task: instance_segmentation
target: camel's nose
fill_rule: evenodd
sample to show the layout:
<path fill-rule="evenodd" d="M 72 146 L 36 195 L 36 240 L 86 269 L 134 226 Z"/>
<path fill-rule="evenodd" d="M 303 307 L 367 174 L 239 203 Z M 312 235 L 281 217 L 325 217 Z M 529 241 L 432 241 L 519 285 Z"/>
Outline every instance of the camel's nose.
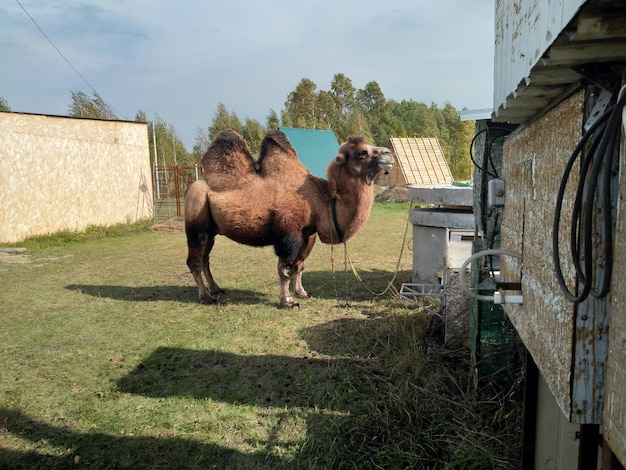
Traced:
<path fill-rule="evenodd" d="M 388 163 L 392 163 L 394 160 L 392 152 L 389 149 L 385 148 L 379 148 L 377 152 L 376 153 L 378 158 L 379 158 L 383 161 Z"/>
<path fill-rule="evenodd" d="M 387 174 L 392 167 L 394 162 L 393 154 L 389 149 L 385 148 L 379 148 L 377 152 L 378 162 L 379 167 Z"/>
<path fill-rule="evenodd" d="M 392 156 L 392 154 L 390 150 L 386 148 L 382 147 L 376 147 L 373 152 L 375 156 L 380 157 Z"/>

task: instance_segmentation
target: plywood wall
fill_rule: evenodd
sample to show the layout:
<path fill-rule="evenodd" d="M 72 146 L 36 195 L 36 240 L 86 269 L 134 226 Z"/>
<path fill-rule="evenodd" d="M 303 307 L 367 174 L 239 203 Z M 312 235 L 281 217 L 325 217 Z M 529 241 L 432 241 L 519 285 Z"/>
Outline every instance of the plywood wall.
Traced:
<path fill-rule="evenodd" d="M 52 233 L 64 230 L 79 231 L 93 225 L 103 226 L 137 221 L 152 216 L 152 183 L 149 156 L 147 128 L 145 123 L 94 120 L 14 113 L 0 113 L 0 242 L 18 242 L 27 237 Z"/>
<path fill-rule="evenodd" d="M 504 148 L 503 166 L 506 183 L 506 199 L 503 215 L 501 235 L 502 248 L 523 254 L 523 263 L 513 258 L 503 258 L 503 271 L 507 280 L 514 282 L 521 279 L 524 302 L 523 306 L 506 305 L 506 312 L 538 366 L 563 413 L 570 419 L 572 411 L 570 384 L 574 306 L 562 295 L 555 276 L 552 258 L 552 225 L 555 212 L 556 196 L 567 160 L 581 137 L 584 95 L 580 92 L 508 138 Z M 566 193 L 563 214 L 571 213 L 574 185 Z M 563 273 L 569 273 L 570 287 L 574 284 L 573 268 L 564 255 Z M 567 247 L 569 231 L 565 228 L 560 231 L 562 247 Z M 569 227 L 569 221 L 566 215 L 563 220 L 563 227 Z"/>

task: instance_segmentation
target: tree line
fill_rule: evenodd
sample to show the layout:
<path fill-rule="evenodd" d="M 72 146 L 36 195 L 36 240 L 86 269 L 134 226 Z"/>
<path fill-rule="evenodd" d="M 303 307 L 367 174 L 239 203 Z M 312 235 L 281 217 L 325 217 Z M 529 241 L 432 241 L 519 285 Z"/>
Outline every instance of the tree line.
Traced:
<path fill-rule="evenodd" d="M 371 143 L 387 146 L 391 137 L 437 137 L 456 180 L 470 179 L 472 166 L 469 147 L 475 131 L 474 122 L 460 120 L 457 110 L 448 102 L 441 108 L 433 102 L 429 105 L 411 100 L 394 101 L 386 98 L 377 82 L 371 80 L 361 89 L 357 89 L 349 78 L 342 73 L 334 74 L 329 90 L 318 90 L 317 85 L 309 79 L 303 78 L 288 96 L 280 113 L 270 110 L 264 123 L 247 117 L 243 120 L 222 103 L 218 104 L 212 122 L 205 128 L 198 128 L 192 149 L 186 149 L 173 127 L 157 115 L 151 121 L 141 109 L 135 117 L 136 121 L 153 123 L 149 129 L 150 153 L 153 162 L 155 146 L 158 164 L 177 165 L 196 164 L 206 149 L 210 141 L 222 130 L 233 129 L 242 135 L 248 143 L 253 154 L 258 155 L 260 144 L 266 132 L 280 126 L 332 130 L 340 142 L 346 140 L 349 135 L 364 135 Z M 95 93 L 91 96 L 79 91 L 72 91 L 68 116 L 107 119 L 116 119 L 116 114 L 101 96 Z M 11 111 L 4 98 L 0 97 L 0 110 Z"/>

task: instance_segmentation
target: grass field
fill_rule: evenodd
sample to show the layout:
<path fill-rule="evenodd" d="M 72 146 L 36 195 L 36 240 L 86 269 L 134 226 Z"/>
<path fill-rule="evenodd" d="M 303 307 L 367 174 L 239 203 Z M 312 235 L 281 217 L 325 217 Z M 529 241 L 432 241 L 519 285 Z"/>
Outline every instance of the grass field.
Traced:
<path fill-rule="evenodd" d="M 123 227 L 113 230 L 93 230 L 84 235 L 68 234 L 25 242 L 26 254 L 0 254 L 0 353 L 0 468 L 184 469 L 469 468 L 517 468 L 519 409 L 516 392 L 482 394 L 471 388 L 468 351 L 447 351 L 429 334 L 432 317 L 392 295 L 372 296 L 345 268 L 343 248 L 316 244 L 304 275 L 304 287 L 315 297 L 296 310 L 279 310 L 276 259 L 271 248 L 247 248 L 218 237 L 212 260 L 213 275 L 226 291 L 217 305 L 199 305 L 195 286 L 186 266 L 185 234 L 175 225 L 149 228 Z M 368 289 L 383 292 L 399 266 L 396 287 L 410 279 L 412 258 L 410 235 L 403 243 L 408 213 L 407 204 L 376 204 L 367 225 L 348 245 L 349 256 Z"/>

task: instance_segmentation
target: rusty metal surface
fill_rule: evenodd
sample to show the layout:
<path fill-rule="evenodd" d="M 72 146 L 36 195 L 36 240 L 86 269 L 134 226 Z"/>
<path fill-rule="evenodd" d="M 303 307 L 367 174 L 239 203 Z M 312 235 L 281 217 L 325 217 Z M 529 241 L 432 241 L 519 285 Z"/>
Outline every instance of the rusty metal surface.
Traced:
<path fill-rule="evenodd" d="M 504 150 L 503 168 L 507 186 L 505 206 L 503 212 L 501 243 L 502 248 L 523 254 L 523 262 L 509 258 L 502 259 L 502 270 L 506 280 L 512 282 L 521 279 L 524 302 L 522 306 L 506 305 L 506 312 L 536 362 L 560 408 L 568 418 L 572 419 L 571 384 L 573 327 L 575 308 L 562 294 L 555 276 L 552 260 L 551 231 L 557 193 L 564 168 L 572 150 L 580 139 L 583 122 L 583 93 L 581 92 L 562 103 L 539 119 L 508 138 Z M 566 247 L 571 208 L 575 186 L 571 183 L 566 191 L 560 235 L 560 246 Z M 564 250 L 562 267 L 570 286 L 574 285 L 574 270 Z"/>
<path fill-rule="evenodd" d="M 609 349 L 606 370 L 604 415 L 602 432 L 611 449 L 622 463 L 626 463 L 626 183 L 626 153 L 625 149 L 626 143 L 622 138 L 620 178 L 621 183 L 618 190 L 618 211 L 616 221 L 614 248 L 614 262 L 610 303 L 611 315 L 609 333 Z"/>

